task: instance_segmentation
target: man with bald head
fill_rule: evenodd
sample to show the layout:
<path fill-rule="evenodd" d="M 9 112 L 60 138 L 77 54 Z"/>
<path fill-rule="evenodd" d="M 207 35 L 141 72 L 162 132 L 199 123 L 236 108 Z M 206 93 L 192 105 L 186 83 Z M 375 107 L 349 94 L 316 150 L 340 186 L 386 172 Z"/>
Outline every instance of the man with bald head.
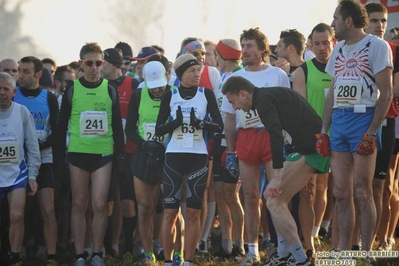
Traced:
<path fill-rule="evenodd" d="M 15 80 L 17 80 L 18 76 L 18 65 L 16 61 L 10 58 L 7 58 L 0 61 L 0 72 L 5 72 L 11 75 L 14 79 Z"/>
<path fill-rule="evenodd" d="M 238 178 L 232 176 L 223 165 L 221 158 L 226 150 L 226 146 L 225 133 L 215 135 L 214 157 L 213 170 L 213 176 L 215 187 L 215 194 L 221 226 L 222 236 L 222 247 L 214 256 L 218 258 L 225 258 L 234 257 L 239 254 L 239 248 L 243 243 L 243 210 L 239 199 L 238 192 L 239 185 Z M 216 61 L 220 72 L 222 72 L 222 83 L 235 72 L 242 69 L 241 60 L 241 48 L 239 42 L 233 39 L 224 39 L 219 41 L 216 47 Z M 222 102 L 223 95 L 220 88 L 217 95 L 218 106 L 224 122 L 227 114 L 220 110 Z M 234 234 L 234 244 L 232 241 Z"/>

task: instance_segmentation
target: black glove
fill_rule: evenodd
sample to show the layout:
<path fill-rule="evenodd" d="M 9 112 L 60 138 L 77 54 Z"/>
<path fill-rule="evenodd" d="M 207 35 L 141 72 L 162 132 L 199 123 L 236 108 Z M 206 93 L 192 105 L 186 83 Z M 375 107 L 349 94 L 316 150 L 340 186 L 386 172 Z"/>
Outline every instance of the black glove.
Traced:
<path fill-rule="evenodd" d="M 203 123 L 203 121 L 199 119 L 196 118 L 194 109 L 192 106 L 190 113 L 190 126 L 192 126 L 198 130 L 199 129 L 201 129 L 200 124 L 201 123 Z"/>
<path fill-rule="evenodd" d="M 164 160 L 165 147 L 160 143 L 153 141 L 146 141 L 143 146 L 143 148 L 148 154 L 149 155 L 147 159 L 147 167 L 152 170 L 156 171 L 162 168 Z"/>
<path fill-rule="evenodd" d="M 184 124 L 183 123 L 183 116 L 181 106 L 179 105 L 177 110 L 176 111 L 176 117 L 175 122 L 176 120 L 179 124 L 180 125 Z"/>

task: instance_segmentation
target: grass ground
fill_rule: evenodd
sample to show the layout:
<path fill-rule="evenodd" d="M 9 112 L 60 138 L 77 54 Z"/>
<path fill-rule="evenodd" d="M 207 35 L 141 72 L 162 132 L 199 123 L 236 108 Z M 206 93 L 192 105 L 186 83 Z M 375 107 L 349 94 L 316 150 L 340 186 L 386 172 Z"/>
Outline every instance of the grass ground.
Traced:
<path fill-rule="evenodd" d="M 195 265 L 202 266 L 220 266 L 237 265 L 237 263 L 232 260 L 228 261 L 216 261 L 206 256 L 196 258 L 194 262 Z M 71 243 L 65 251 L 59 253 L 58 255 L 59 265 L 64 266 L 68 266 L 73 265 L 74 259 L 73 245 Z M 104 260 L 107 266 L 128 266 L 141 265 L 137 263 L 127 262 L 123 260 L 123 257 L 118 257 Z M 381 258 L 374 262 L 373 265 L 384 266 L 399 266 L 399 257 L 397 258 L 385 259 Z M 211 254 L 217 251 L 219 247 L 221 242 L 220 238 L 214 234 L 212 234 L 212 243 Z M 43 266 L 47 263 L 39 261 L 35 258 L 32 258 L 25 261 L 24 265 L 29 266 Z M 397 237 L 396 244 L 393 250 L 399 250 L 399 240 Z M 123 250 L 123 242 L 120 245 L 120 250 Z M 162 266 L 164 262 L 159 262 L 158 265 Z M 260 251 L 261 257 L 264 255 L 263 251 Z M 327 244 L 326 249 L 327 250 L 331 249 Z M 262 265 L 267 262 L 263 262 Z"/>

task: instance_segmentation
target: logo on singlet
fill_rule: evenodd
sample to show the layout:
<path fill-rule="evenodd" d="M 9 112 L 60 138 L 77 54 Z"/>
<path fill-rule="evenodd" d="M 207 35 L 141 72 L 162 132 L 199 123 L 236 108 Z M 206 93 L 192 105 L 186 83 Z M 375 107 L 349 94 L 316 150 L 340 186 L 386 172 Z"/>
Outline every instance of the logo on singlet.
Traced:
<path fill-rule="evenodd" d="M 348 68 L 355 68 L 357 65 L 357 61 L 354 59 L 349 59 L 346 64 Z"/>

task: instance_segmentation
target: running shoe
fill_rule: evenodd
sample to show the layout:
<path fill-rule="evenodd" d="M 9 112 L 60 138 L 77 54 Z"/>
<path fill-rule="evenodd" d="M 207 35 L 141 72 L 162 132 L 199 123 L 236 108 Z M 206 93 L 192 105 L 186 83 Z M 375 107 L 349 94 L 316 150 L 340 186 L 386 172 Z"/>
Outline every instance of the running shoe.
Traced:
<path fill-rule="evenodd" d="M 264 266 L 279 266 L 286 265 L 291 256 L 291 254 L 285 257 L 280 257 L 276 252 L 270 259 L 268 262 L 269 263 L 264 264 Z"/>
<path fill-rule="evenodd" d="M 85 259 L 81 258 L 79 258 L 79 259 L 75 261 L 74 266 L 86 266 L 87 264 Z"/>
<path fill-rule="evenodd" d="M 240 261 L 238 265 L 241 266 L 252 265 L 256 265 L 260 264 L 260 257 L 253 254 L 249 252 L 248 252 L 244 258 Z"/>

